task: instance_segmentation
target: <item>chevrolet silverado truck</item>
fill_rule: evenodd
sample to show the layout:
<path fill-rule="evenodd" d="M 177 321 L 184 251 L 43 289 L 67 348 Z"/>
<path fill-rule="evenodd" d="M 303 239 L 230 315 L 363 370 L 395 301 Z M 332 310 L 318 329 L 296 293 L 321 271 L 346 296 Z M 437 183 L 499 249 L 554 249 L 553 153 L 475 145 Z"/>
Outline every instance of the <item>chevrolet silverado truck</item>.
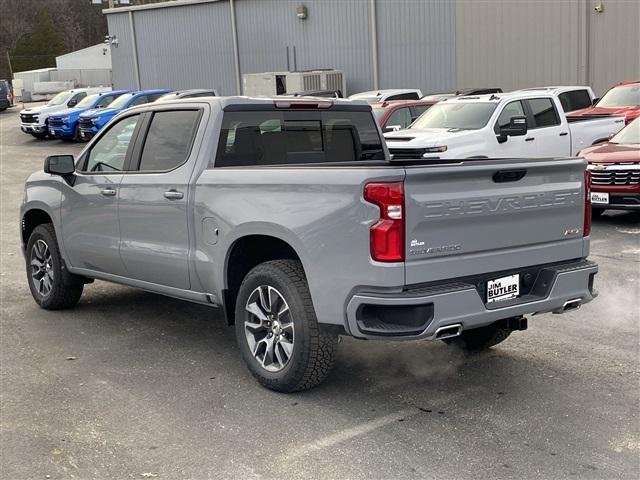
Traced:
<path fill-rule="evenodd" d="M 504 341 L 512 331 L 527 328 L 526 314 L 562 313 L 593 300 L 596 266 L 588 258 L 591 212 L 584 158 L 429 161 L 392 161 L 369 105 L 346 100 L 215 97 L 149 104 L 125 110 L 104 127 L 77 157 L 56 154 L 45 159 L 44 169 L 28 177 L 20 217 L 27 282 L 35 301 L 44 309 L 70 308 L 79 301 L 85 285 L 97 278 L 221 309 L 230 325 L 234 323 L 239 349 L 251 372 L 263 386 L 288 393 L 313 387 L 323 380 L 333 364 L 339 335 L 386 340 L 443 340 L 469 350 L 483 350 Z"/>
<path fill-rule="evenodd" d="M 86 111 L 90 110 L 94 111 L 105 108 L 120 96 L 129 92 L 126 90 L 117 90 L 102 93 L 98 93 L 90 95 L 81 100 L 78 104 L 71 108 L 57 112 L 51 115 L 48 120 L 49 134 L 52 138 L 56 138 L 79 141 L 80 137 L 79 120 L 80 114 Z"/>
<path fill-rule="evenodd" d="M 584 118 L 572 118 L 565 115 L 561 102 L 553 92 L 532 90 L 497 94 L 451 98 L 441 101 L 422 114 L 408 129 L 385 134 L 389 151 L 398 159 L 418 158 L 433 159 L 556 157 L 573 156 L 581 149 L 606 140 L 624 127 L 624 117 Z"/>
<path fill-rule="evenodd" d="M 44 105 L 28 107 L 20 112 L 21 126 L 21 130 L 37 138 L 46 138 L 49 134 L 49 118 L 52 114 L 75 107 L 79 102 L 89 95 L 111 91 L 111 87 L 93 87 L 89 88 L 79 88 L 60 92 Z"/>
<path fill-rule="evenodd" d="M 156 101 L 164 95 L 173 91 L 166 89 L 153 89 L 151 90 L 146 90 L 129 92 L 121 95 L 111 103 L 104 108 L 86 110 L 79 115 L 78 125 L 79 127 L 79 139 L 82 141 L 87 141 L 91 138 L 115 116 L 119 113 L 128 108 Z"/>

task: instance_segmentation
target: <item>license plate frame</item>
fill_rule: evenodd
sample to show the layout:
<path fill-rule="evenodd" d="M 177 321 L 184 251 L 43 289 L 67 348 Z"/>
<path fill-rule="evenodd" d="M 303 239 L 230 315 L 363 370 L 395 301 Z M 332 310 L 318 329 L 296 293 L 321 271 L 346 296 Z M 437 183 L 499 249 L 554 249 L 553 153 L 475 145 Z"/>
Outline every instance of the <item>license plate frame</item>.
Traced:
<path fill-rule="evenodd" d="M 610 203 L 609 198 L 609 193 L 607 192 L 591 192 L 590 199 L 592 204 L 597 205 L 607 205 Z"/>
<path fill-rule="evenodd" d="M 514 274 L 494 279 L 487 280 L 486 298 L 487 304 L 509 300 L 516 298 L 520 295 L 520 273 Z"/>

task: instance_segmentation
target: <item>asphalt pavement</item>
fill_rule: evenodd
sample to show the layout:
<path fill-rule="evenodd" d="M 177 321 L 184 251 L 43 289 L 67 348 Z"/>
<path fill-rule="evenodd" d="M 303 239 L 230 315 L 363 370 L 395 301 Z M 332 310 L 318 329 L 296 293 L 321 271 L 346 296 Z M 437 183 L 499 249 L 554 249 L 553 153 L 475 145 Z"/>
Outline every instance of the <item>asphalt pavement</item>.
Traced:
<path fill-rule="evenodd" d="M 30 296 L 20 249 L 18 211 L 26 177 L 41 167 L 46 154 L 79 152 L 83 145 L 53 140 L 38 140 L 19 131 L 18 108 L 0 113 L 0 307 L 0 479 L 252 478 L 543 479 L 575 478 L 596 479 L 640 478 L 640 307 L 640 213 L 610 212 L 594 222 L 591 258 L 601 266 L 595 281 L 601 296 L 579 310 L 563 315 L 543 315 L 530 318 L 528 332 L 515 332 L 506 342 L 486 353 L 468 357 L 440 342 L 370 342 L 342 339 L 336 367 L 325 383 L 311 391 L 286 396 L 259 387 L 242 363 L 232 328 L 225 325 L 221 311 L 99 281 L 87 286 L 79 305 L 73 310 L 54 312 L 40 310 Z"/>

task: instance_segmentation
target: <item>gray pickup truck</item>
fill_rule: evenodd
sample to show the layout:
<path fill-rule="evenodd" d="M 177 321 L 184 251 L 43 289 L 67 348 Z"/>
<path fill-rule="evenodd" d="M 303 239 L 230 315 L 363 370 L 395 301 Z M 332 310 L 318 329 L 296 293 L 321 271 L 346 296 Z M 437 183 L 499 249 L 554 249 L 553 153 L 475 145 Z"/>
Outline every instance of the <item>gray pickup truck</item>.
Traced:
<path fill-rule="evenodd" d="M 439 339 L 473 351 L 488 348 L 527 326 L 526 314 L 569 311 L 593 299 L 597 265 L 589 261 L 590 206 L 584 159 L 554 159 L 398 161 L 391 159 L 369 105 L 344 100 L 215 98 L 151 104 L 124 111 L 91 141 L 76 160 L 65 154 L 46 158 L 43 171 L 29 176 L 20 216 L 23 247 L 29 285 L 35 301 L 45 309 L 70 308 L 79 301 L 84 285 L 97 278 L 223 309 L 227 321 L 235 326 L 241 353 L 253 375 L 267 388 L 287 392 L 310 388 L 323 381 L 332 365 L 339 335 L 386 340 Z"/>

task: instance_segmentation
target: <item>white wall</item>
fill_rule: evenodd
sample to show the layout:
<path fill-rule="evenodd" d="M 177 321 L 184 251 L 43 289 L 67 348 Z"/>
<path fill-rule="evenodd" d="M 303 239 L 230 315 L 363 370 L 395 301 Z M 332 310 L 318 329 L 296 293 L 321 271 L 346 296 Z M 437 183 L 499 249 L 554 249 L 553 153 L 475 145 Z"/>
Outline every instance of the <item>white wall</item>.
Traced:
<path fill-rule="evenodd" d="M 58 70 L 77 69 L 111 69 L 111 50 L 109 46 L 104 44 L 99 44 L 56 57 L 56 65 Z"/>

